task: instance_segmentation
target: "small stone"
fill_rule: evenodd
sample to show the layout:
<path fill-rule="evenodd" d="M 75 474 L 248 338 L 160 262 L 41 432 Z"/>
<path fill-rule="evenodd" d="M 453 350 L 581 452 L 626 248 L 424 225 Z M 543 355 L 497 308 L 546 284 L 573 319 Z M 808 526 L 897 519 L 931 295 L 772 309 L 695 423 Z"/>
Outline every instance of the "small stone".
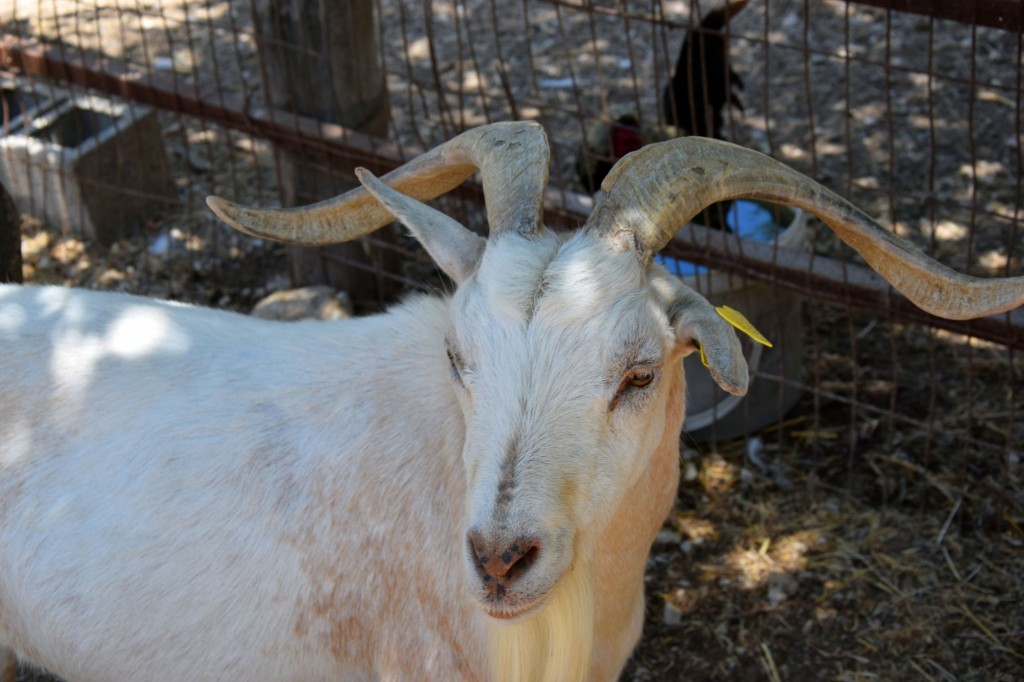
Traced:
<path fill-rule="evenodd" d="M 686 482 L 694 482 L 699 476 L 699 470 L 697 466 L 694 462 L 687 462 L 683 471 L 683 477 Z"/>
<path fill-rule="evenodd" d="M 682 620 L 683 613 L 681 609 L 670 601 L 666 601 L 664 605 L 663 620 L 666 625 L 679 625 Z"/>
<path fill-rule="evenodd" d="M 258 318 L 285 321 L 294 321 L 314 319 L 327 320 L 347 319 L 352 316 L 351 302 L 345 292 L 337 292 L 328 286 L 312 286 L 276 292 L 258 302 L 254 307 L 251 314 Z"/>
<path fill-rule="evenodd" d="M 667 529 L 659 531 L 653 544 L 658 545 L 679 544 L 681 541 L 681 535 L 677 532 Z"/>
<path fill-rule="evenodd" d="M 797 580 L 789 573 L 780 571 L 770 574 L 767 579 L 767 584 L 768 588 L 767 593 L 769 603 L 773 609 L 793 595 L 797 592 L 799 586 Z"/>

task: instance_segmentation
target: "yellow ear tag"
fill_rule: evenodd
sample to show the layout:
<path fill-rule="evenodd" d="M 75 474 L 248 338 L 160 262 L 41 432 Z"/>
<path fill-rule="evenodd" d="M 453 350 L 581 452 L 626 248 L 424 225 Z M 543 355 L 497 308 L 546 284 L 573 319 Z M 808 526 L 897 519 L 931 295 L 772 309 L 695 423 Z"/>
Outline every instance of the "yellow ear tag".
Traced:
<path fill-rule="evenodd" d="M 774 345 L 762 334 L 758 331 L 748 319 L 740 312 L 727 306 L 722 306 L 716 307 L 716 312 L 731 325 L 751 338 L 755 341 L 770 348 Z M 707 364 L 704 358 L 702 348 L 702 360 Z"/>
<path fill-rule="evenodd" d="M 701 361 L 704 367 L 709 367 L 709 363 L 707 359 L 703 344 L 701 344 L 699 348 Z"/>

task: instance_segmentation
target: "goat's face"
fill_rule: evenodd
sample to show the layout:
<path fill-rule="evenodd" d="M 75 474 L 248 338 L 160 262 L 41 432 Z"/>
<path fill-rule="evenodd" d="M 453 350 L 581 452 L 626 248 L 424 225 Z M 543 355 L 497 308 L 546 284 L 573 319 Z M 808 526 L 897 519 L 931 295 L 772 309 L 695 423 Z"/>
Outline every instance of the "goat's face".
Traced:
<path fill-rule="evenodd" d="M 614 252 L 608 243 L 579 234 L 566 239 L 545 231 L 530 238 L 511 233 L 491 240 L 475 275 L 463 282 L 452 302 L 452 318 L 446 341 L 452 383 L 466 416 L 467 436 L 463 453 L 468 487 L 465 554 L 470 589 L 487 613 L 498 618 L 517 617 L 539 604 L 581 552 L 587 552 L 649 460 L 664 432 L 666 399 L 671 382 L 681 379 L 681 358 L 694 347 L 689 338 L 678 336 L 678 321 L 671 318 L 680 284 L 657 267 L 647 270 L 631 252 Z"/>
<path fill-rule="evenodd" d="M 942 267 L 825 188 L 763 155 L 718 141 L 687 137 L 646 147 L 621 159 L 602 185 L 603 196 L 578 234 L 563 239 L 541 228 L 549 151 L 544 131 L 534 122 L 493 124 L 465 132 L 378 180 L 365 171 L 356 171 L 365 187 L 308 207 L 278 211 L 253 210 L 211 197 L 210 206 L 229 223 L 250 234 L 296 243 L 333 243 L 366 235 L 396 217 L 402 220 L 445 272 L 461 285 L 453 300 L 448 342 L 453 387 L 462 405 L 467 431 L 464 455 L 468 488 L 465 552 L 470 581 L 486 612 L 504 619 L 524 614 L 540 603 L 576 559 L 584 559 L 669 428 L 665 408 L 671 385 L 682 381 L 680 359 L 698 343 L 713 378 L 730 393 L 745 393 L 748 373 L 734 332 L 706 301 L 650 263 L 683 224 L 714 202 L 746 197 L 800 207 L 823 219 L 888 281 L 926 311 L 951 319 L 971 319 L 1010 310 L 1024 303 L 1024 278 L 977 280 Z M 482 177 L 492 238 L 489 243 L 447 216 L 419 202 L 449 192 L 478 168 Z"/>

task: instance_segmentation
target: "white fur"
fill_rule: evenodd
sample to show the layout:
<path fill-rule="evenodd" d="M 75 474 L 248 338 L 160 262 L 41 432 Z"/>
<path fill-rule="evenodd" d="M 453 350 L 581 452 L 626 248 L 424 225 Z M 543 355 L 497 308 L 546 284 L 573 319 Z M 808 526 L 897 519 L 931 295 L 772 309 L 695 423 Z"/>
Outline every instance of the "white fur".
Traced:
<path fill-rule="evenodd" d="M 676 290 L 658 267 L 646 273 L 634 257 L 586 237 L 562 238 L 546 232 L 532 240 L 506 235 L 489 245 L 478 268 L 450 299 L 417 297 L 380 316 L 335 323 L 274 323 L 227 313 L 112 294 L 49 288 L 0 286 L 0 644 L 73 682 L 258 680 L 275 681 L 457 679 L 555 680 L 614 679 L 639 635 L 644 557 L 674 493 L 682 392 L 681 344 L 666 317 L 665 289 Z M 487 606 L 465 546 L 468 528 L 499 534 L 503 525 L 542 538 L 544 551 L 503 603 Z M 657 364 L 660 374 L 647 392 L 610 412 L 609 405 L 626 368 L 639 357 Z M 463 383 L 452 382 L 445 339 L 455 341 L 467 364 Z M 514 471 L 515 490 L 503 508 L 496 501 L 500 478 Z M 517 614 L 514 621 L 495 621 L 488 608 Z"/>

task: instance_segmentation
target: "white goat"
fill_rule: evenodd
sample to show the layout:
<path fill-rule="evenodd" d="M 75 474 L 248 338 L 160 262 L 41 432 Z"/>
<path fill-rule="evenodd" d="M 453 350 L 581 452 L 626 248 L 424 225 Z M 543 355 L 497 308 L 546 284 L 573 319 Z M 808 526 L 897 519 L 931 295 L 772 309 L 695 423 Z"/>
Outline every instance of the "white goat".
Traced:
<path fill-rule="evenodd" d="M 981 316 L 1014 307 L 1024 300 L 1023 280 L 976 281 L 940 267 L 825 190 L 765 157 L 722 143 L 689 138 L 649 147 L 621 162 L 605 182 L 603 200 L 581 231 L 557 234 L 540 225 L 548 158 L 546 139 L 538 125 L 520 122 L 473 129 L 378 180 L 361 172 L 365 187 L 302 210 L 254 211 L 211 197 L 213 210 L 241 230 L 288 242 L 351 240 L 399 216 L 459 286 L 451 297 L 417 297 L 377 317 L 331 323 L 278 323 L 121 295 L 49 288 L 1 287 L 0 296 L 0 641 L 8 650 L 73 682 L 424 680 L 607 680 L 616 678 L 641 634 L 645 556 L 675 496 L 678 478 L 677 440 L 684 412 L 683 357 L 699 346 L 719 385 L 740 394 L 747 386 L 747 371 L 734 332 L 709 303 L 650 261 L 677 226 L 713 202 L 743 196 L 798 205 L 821 217 L 922 308 L 950 317 Z M 492 233 L 487 241 L 420 202 L 449 190 L 480 169 Z"/>

